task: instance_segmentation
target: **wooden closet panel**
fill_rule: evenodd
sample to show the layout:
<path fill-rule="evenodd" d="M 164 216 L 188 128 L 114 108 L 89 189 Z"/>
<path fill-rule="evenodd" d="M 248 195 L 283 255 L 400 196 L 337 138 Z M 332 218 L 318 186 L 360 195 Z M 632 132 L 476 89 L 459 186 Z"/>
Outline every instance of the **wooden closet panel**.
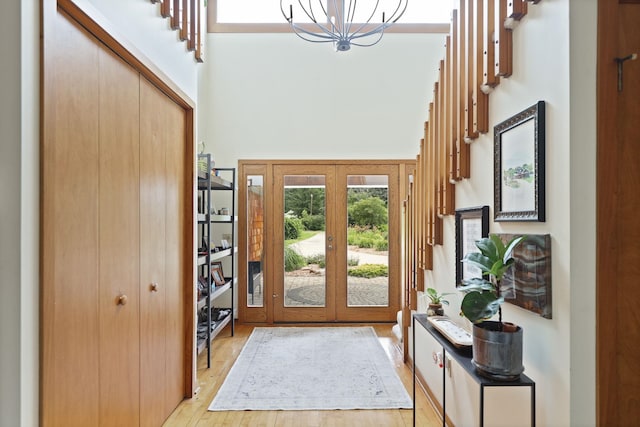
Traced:
<path fill-rule="evenodd" d="M 44 426 L 77 426 L 96 425 L 98 418 L 98 324 L 96 316 L 98 295 L 98 216 L 96 196 L 98 186 L 97 163 L 98 141 L 98 105 L 96 100 L 85 95 L 97 85 L 98 50 L 87 34 L 64 17 L 58 16 L 48 23 L 55 36 L 44 51 L 44 62 L 48 68 L 47 83 L 43 91 L 43 101 L 49 108 L 43 116 L 43 129 L 48 137 L 42 139 L 41 161 L 42 167 L 41 192 L 42 259 L 41 280 L 42 304 L 42 369 L 41 406 Z M 78 391 L 78 380 L 87 385 Z M 80 147 L 74 143 L 79 140 L 84 142 Z"/>
<path fill-rule="evenodd" d="M 43 100 L 48 107 L 42 118 L 49 131 L 42 141 L 42 205 L 41 209 L 42 245 L 41 293 L 42 297 L 42 373 L 41 405 L 43 426 L 81 426 L 98 425 L 98 391 L 99 335 L 97 312 L 98 274 L 98 207 L 97 203 L 98 181 L 98 105 L 96 97 L 89 96 L 97 87 L 98 49 L 91 37 L 62 15 L 55 15 L 50 27 L 54 36 L 45 52 L 44 61 L 48 68 L 48 84 L 43 92 Z"/>
<path fill-rule="evenodd" d="M 192 181 L 187 181 L 189 175 L 187 166 L 195 163 L 193 154 L 186 154 L 192 147 L 186 147 L 186 115 L 184 110 L 156 89 L 155 92 L 155 113 L 162 118 L 162 125 L 159 131 L 166 139 L 167 148 L 166 177 L 166 243 L 167 247 L 166 260 L 167 304 L 165 313 L 167 320 L 167 371 L 173 374 L 166 377 L 167 411 L 171 412 L 185 398 L 186 380 L 185 367 L 189 365 L 190 356 L 186 350 L 186 340 L 192 338 L 194 331 L 186 325 L 185 306 L 192 307 L 195 301 L 185 301 L 186 295 L 194 295 L 188 292 L 188 288 L 194 288 L 195 284 L 189 271 L 192 267 L 191 260 L 193 231 L 188 220 L 192 214 Z"/>
<path fill-rule="evenodd" d="M 168 415 L 166 411 L 165 384 L 167 378 L 166 349 L 167 314 L 165 308 L 167 301 L 167 284 L 165 270 L 166 256 L 166 159 L 167 143 L 163 131 L 164 114 L 158 114 L 156 90 L 146 79 L 140 78 L 140 246 L 140 342 L 141 411 L 140 426 L 160 426 Z"/>
<path fill-rule="evenodd" d="M 139 220 L 139 74 L 106 49 L 100 48 L 100 77 L 98 94 L 100 102 L 99 183 L 99 252 L 100 304 L 99 309 L 100 333 L 100 426 L 133 426 L 139 424 L 139 374 L 140 354 L 139 346 Z"/>

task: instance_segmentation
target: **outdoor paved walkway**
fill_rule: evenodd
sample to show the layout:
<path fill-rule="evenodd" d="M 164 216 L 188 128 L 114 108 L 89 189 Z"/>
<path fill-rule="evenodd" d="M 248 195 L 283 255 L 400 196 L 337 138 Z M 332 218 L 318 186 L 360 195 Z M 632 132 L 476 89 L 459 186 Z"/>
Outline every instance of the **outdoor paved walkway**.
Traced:
<path fill-rule="evenodd" d="M 323 306 L 325 299 L 325 288 L 324 284 L 325 280 L 324 276 L 285 276 L 285 306 Z M 348 277 L 347 296 L 349 306 L 388 306 L 388 278 L 384 277 L 370 278 L 372 279 L 353 277 Z"/>
<path fill-rule="evenodd" d="M 285 273 L 285 306 L 291 307 L 310 306 L 323 306 L 325 299 L 325 279 L 323 270 L 319 270 L 319 274 L 315 275 L 311 274 L 302 275 Z M 388 306 L 388 277 L 363 278 L 348 276 L 348 292 L 347 297 L 349 306 Z M 321 232 L 309 238 L 291 245 L 297 252 L 304 256 L 310 256 L 325 253 L 325 233 Z M 358 258 L 358 265 L 369 264 L 379 264 L 388 265 L 388 255 L 348 249 L 348 259 Z M 262 286 L 260 282 L 255 288 L 256 292 L 253 298 L 253 305 L 261 306 L 263 301 Z M 248 302 L 252 302 L 251 295 Z"/>

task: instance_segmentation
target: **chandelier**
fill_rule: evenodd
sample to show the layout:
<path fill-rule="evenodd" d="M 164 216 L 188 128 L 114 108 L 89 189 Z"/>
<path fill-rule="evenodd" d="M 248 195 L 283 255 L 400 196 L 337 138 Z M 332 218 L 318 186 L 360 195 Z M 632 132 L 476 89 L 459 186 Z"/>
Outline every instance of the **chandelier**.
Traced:
<path fill-rule="evenodd" d="M 348 51 L 352 45 L 368 47 L 377 44 L 381 39 L 385 30 L 397 21 L 404 13 L 407 7 L 407 0 L 392 0 L 393 4 L 385 10 L 381 5 L 385 0 L 330 0 L 280 0 L 281 11 L 284 17 L 291 26 L 296 35 L 309 42 L 320 43 L 332 42 L 336 51 Z M 289 7 L 284 7 L 287 2 Z M 365 6 L 365 10 L 360 6 Z"/>

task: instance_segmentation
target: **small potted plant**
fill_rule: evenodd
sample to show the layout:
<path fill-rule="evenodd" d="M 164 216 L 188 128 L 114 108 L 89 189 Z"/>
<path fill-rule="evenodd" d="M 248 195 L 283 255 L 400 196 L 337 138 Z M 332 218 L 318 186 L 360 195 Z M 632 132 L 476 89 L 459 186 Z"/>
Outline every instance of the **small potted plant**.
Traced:
<path fill-rule="evenodd" d="M 461 314 L 473 323 L 473 363 L 480 374 L 494 379 L 505 380 L 517 380 L 524 369 L 522 365 L 522 354 L 523 332 L 521 327 L 502 321 L 502 314 L 501 305 L 505 300 L 500 291 L 500 284 L 504 274 L 514 264 L 515 260 L 511 255 L 515 248 L 526 236 L 515 237 L 505 245 L 497 234 L 475 242 L 480 252 L 468 253 L 462 261 L 468 263 L 482 270 L 482 278 L 475 278 L 463 281 L 463 285 L 460 289 L 465 295 L 461 304 Z M 489 321 L 496 314 L 498 314 L 498 321 Z"/>
<path fill-rule="evenodd" d="M 439 293 L 433 288 L 427 288 L 425 293 L 430 300 L 427 311 L 427 315 L 430 316 L 438 315 L 440 316 L 444 315 L 444 310 L 442 304 L 449 305 L 449 301 L 443 297 L 452 293 Z"/>

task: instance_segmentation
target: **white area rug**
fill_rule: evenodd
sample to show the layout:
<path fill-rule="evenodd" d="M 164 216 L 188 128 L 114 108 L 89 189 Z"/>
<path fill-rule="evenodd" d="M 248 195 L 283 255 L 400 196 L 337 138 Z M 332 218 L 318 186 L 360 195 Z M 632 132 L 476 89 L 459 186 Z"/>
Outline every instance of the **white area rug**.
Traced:
<path fill-rule="evenodd" d="M 242 410 L 311 410 L 412 408 L 412 402 L 377 337 L 372 327 L 282 327 L 278 328 L 255 328 L 209 408 L 210 411 Z"/>

